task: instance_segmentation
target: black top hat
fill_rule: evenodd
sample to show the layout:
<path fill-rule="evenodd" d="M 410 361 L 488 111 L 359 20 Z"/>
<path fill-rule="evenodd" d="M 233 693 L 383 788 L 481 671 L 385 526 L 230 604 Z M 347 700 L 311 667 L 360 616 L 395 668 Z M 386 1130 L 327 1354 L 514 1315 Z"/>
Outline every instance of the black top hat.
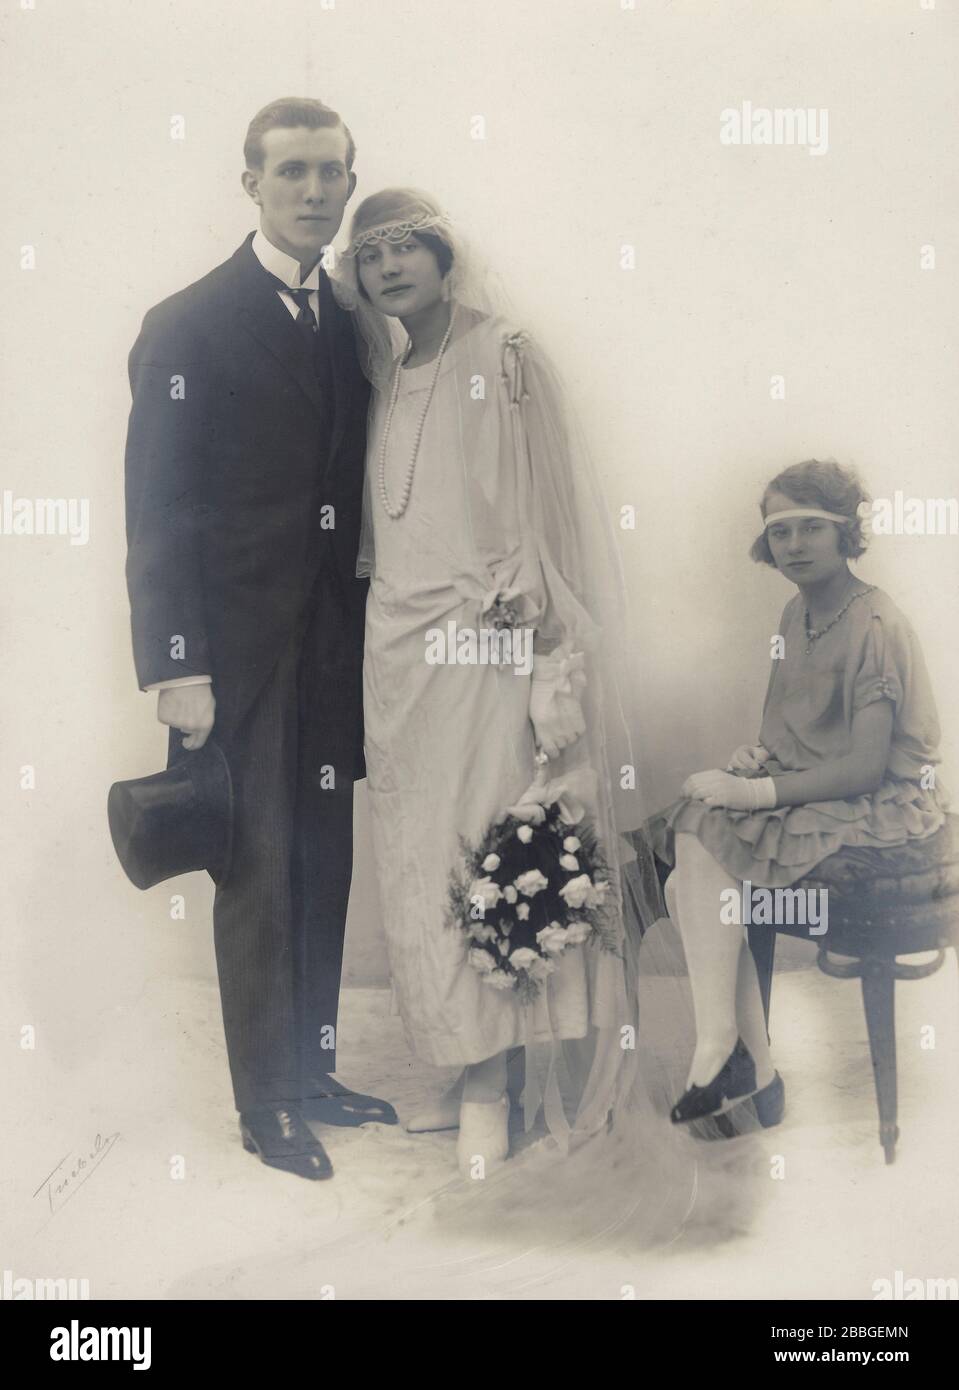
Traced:
<path fill-rule="evenodd" d="M 112 840 L 122 867 L 135 886 L 144 890 L 166 879 L 197 870 L 207 870 L 217 884 L 222 884 L 229 871 L 232 852 L 234 798 L 229 766 L 221 747 L 211 739 L 199 750 L 181 752 L 166 770 L 141 778 L 112 784 L 108 797 L 108 816 Z"/>

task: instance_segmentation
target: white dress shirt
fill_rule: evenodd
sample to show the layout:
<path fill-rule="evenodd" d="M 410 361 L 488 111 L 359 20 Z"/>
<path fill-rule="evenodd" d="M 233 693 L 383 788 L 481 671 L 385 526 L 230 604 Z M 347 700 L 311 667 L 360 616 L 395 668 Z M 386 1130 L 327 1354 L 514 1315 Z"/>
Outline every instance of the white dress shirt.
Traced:
<path fill-rule="evenodd" d="M 255 234 L 251 245 L 254 253 L 265 269 L 292 288 L 306 287 L 310 290 L 309 302 L 318 324 L 320 319 L 319 284 L 319 263 L 313 267 L 306 279 L 301 281 L 300 262 L 274 246 L 259 228 Z M 151 691 L 212 682 L 211 675 L 195 674 L 146 685 L 145 690 Z M 278 289 L 276 294 L 295 320 L 299 312 L 299 308 L 292 296 Z"/>
<path fill-rule="evenodd" d="M 320 319 L 319 288 L 320 263 L 313 267 L 306 279 L 301 281 L 300 263 L 273 245 L 261 230 L 257 230 L 252 243 L 252 250 L 265 269 L 292 288 L 306 288 L 310 290 L 309 302 L 318 324 Z M 295 319 L 299 311 L 296 301 L 289 295 L 277 289 L 278 296 Z"/>

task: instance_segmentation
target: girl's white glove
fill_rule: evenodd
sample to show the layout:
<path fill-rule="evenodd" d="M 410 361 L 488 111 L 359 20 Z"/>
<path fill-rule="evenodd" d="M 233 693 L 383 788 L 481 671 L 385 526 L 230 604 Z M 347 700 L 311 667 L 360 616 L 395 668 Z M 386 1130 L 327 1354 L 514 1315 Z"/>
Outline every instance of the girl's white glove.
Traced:
<path fill-rule="evenodd" d="M 529 707 L 529 714 L 537 745 L 550 758 L 556 757 L 561 750 L 576 740 L 586 730 L 579 696 L 586 684 L 582 653 L 567 655 L 558 651 L 550 654 L 534 654 Z"/>
<path fill-rule="evenodd" d="M 754 771 L 759 769 L 770 757 L 769 751 L 761 745 L 740 745 L 731 756 L 726 766 L 727 771 L 739 770 Z"/>
<path fill-rule="evenodd" d="M 773 808 L 776 804 L 775 780 L 771 777 L 754 779 L 738 777 L 718 769 L 713 769 L 691 775 L 682 786 L 682 795 L 691 799 L 700 800 L 710 807 L 724 807 L 731 810 L 748 811 Z"/>

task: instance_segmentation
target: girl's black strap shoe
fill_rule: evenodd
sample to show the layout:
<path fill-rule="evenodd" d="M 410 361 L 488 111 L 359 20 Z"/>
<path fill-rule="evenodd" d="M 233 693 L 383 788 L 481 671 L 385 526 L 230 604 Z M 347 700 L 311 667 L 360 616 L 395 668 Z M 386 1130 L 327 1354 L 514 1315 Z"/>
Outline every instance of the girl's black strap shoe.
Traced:
<path fill-rule="evenodd" d="M 714 1078 L 704 1086 L 693 1085 L 680 1098 L 670 1111 L 670 1119 L 675 1124 L 686 1123 L 719 1113 L 726 1103 L 755 1093 L 757 1089 L 755 1062 L 742 1039 L 738 1038 L 735 1047 L 724 1065 Z"/>
<path fill-rule="evenodd" d="M 773 1081 L 750 1097 L 738 1102 L 727 1111 L 709 1117 L 692 1125 L 691 1132 L 699 1139 L 706 1141 L 733 1139 L 757 1132 L 758 1128 L 771 1128 L 781 1123 L 785 1112 L 785 1095 L 784 1084 L 780 1074 L 776 1072 Z"/>

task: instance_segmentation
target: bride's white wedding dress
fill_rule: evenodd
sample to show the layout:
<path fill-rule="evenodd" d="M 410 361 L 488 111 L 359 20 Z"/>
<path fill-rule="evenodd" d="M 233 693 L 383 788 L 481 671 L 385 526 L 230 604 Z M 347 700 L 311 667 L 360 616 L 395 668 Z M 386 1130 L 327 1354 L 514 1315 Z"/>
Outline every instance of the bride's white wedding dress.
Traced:
<path fill-rule="evenodd" d="M 383 465 L 388 497 L 395 510 L 420 435 L 408 508 L 391 518 L 380 496 L 380 452 L 389 400 L 390 372 L 383 372 L 370 430 L 364 528 L 358 572 L 370 575 L 364 674 L 366 753 L 375 863 L 395 998 L 412 1052 L 425 1063 L 461 1067 L 518 1046 L 524 1048 L 526 1129 L 540 1111 L 566 1162 L 556 1165 L 554 1144 L 535 1144 L 464 1192 L 465 1207 L 451 1191 L 435 1207 L 448 1229 L 481 1234 L 559 1243 L 623 1232 L 633 1239 L 671 1239 L 687 1215 L 697 1179 L 688 1136 L 676 1134 L 666 1114 L 680 1072 L 659 1076 L 648 1050 L 640 1064 L 638 927 L 656 919 L 656 891 L 632 865 L 631 910 L 624 919 L 618 893 L 621 843 L 616 831 L 641 825 L 649 812 L 637 791 L 618 792 L 616 773 L 632 764 L 622 660 L 630 638 L 615 547 L 596 477 L 564 410 L 563 388 L 535 344 L 506 318 L 466 311 L 439 366 L 429 410 L 423 413 L 437 363 L 401 371 Z M 495 597 L 505 592 L 544 644 L 583 654 L 587 685 L 582 697 L 586 731 L 549 769 L 551 778 L 591 768 L 596 790 L 589 811 L 610 871 L 619 939 L 615 952 L 594 943 L 568 950 L 531 1008 L 512 992 L 492 990 L 467 963 L 468 940 L 449 914 L 449 882 L 462 863 L 461 837 L 473 844 L 535 778 L 533 730 L 529 718 L 530 678 L 496 666 L 427 661 L 428 633 L 480 629 Z M 658 977 L 670 967 L 656 930 L 643 948 Z M 665 1004 L 668 1018 L 689 1017 L 688 998 Z M 655 1008 L 677 993 L 666 977 L 665 997 L 654 980 Z M 653 1076 L 653 1103 L 643 1074 Z"/>
<path fill-rule="evenodd" d="M 521 794 L 535 776 L 533 729 L 529 719 L 530 674 L 511 665 L 456 664 L 456 635 L 490 628 L 493 597 L 506 592 L 523 613 L 523 625 L 565 640 L 580 636 L 559 626 L 572 607 L 551 582 L 564 557 L 544 555 L 549 537 L 531 534 L 536 517 L 525 450 L 529 420 L 548 403 L 524 398 L 530 345 L 501 318 L 476 320 L 452 340 L 443 356 L 428 412 L 422 417 L 436 363 L 402 370 L 385 453 L 385 480 L 390 500 L 400 497 L 421 420 L 422 428 L 408 508 L 400 518 L 390 517 L 379 496 L 379 458 L 387 405 L 381 398 L 371 430 L 367 503 L 374 553 L 367 617 L 364 669 L 364 721 L 375 861 L 395 997 L 413 1052 L 434 1065 L 466 1065 L 527 1042 L 585 1038 L 590 1026 L 617 1027 L 628 1021 L 622 961 L 597 945 L 567 950 L 536 1003 L 527 1008 L 513 991 L 492 990 L 466 961 L 469 941 L 449 916 L 450 878 L 462 862 L 462 840 L 474 844 Z M 437 664 L 437 629 L 451 664 Z M 565 759 L 574 764 L 589 755 L 585 744 Z"/>

